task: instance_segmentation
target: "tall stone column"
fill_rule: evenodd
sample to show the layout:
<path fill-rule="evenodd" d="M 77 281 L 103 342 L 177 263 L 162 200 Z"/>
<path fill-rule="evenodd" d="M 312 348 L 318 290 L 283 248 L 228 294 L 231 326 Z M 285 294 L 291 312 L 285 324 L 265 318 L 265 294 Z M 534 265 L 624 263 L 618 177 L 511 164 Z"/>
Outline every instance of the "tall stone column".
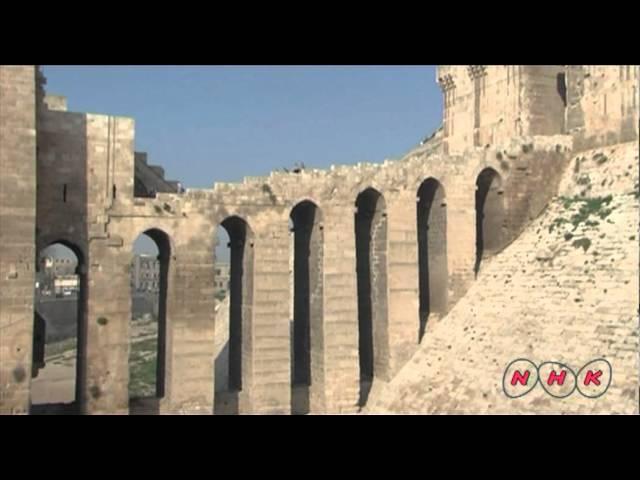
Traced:
<path fill-rule="evenodd" d="M 324 304 L 323 327 L 324 349 L 324 412 L 330 413 L 353 412 L 357 411 L 359 392 L 358 319 L 358 307 L 356 277 L 356 253 L 354 215 L 354 205 L 327 205 L 323 208 L 324 222 Z"/>
<path fill-rule="evenodd" d="M 252 225 L 255 230 L 254 244 L 247 247 L 253 249 L 253 288 L 252 323 L 250 331 L 243 326 L 243 335 L 250 334 L 249 351 L 242 354 L 251 356 L 246 363 L 251 366 L 243 372 L 243 394 L 246 400 L 244 409 L 241 396 L 240 413 L 289 413 L 291 406 L 291 372 L 290 327 L 289 323 L 290 311 L 289 266 L 289 251 L 290 247 L 288 224 L 279 215 L 265 213 L 263 218 L 256 218 Z"/>
<path fill-rule="evenodd" d="M 386 380 L 390 380 L 402 367 L 415 351 L 418 345 L 419 323 L 418 250 L 416 216 L 416 204 L 415 195 L 403 195 L 387 199 L 388 225 L 388 273 L 389 323 L 389 366 Z"/>
<path fill-rule="evenodd" d="M 167 294 L 168 320 L 166 342 L 167 371 L 166 381 L 167 387 L 161 407 L 161 413 L 183 413 L 212 414 L 214 409 L 214 346 L 215 342 L 214 321 L 215 310 L 214 263 L 214 237 L 212 228 L 200 230 L 209 233 L 194 237 L 188 237 L 195 230 L 184 225 L 177 234 L 177 251 L 171 259 L 173 271 Z"/>

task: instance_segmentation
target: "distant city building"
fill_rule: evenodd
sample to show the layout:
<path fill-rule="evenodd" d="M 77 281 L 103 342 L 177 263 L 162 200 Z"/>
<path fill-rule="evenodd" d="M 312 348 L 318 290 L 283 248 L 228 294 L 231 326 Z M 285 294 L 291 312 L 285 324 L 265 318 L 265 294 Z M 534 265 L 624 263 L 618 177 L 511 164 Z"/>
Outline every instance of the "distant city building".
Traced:
<path fill-rule="evenodd" d="M 54 295 L 59 296 L 70 295 L 79 291 L 79 279 L 76 274 L 77 264 L 77 260 L 68 258 L 45 256 L 40 261 L 41 269 L 36 275 L 36 288 L 42 295 Z"/>
<path fill-rule="evenodd" d="M 131 271 L 131 285 L 133 290 L 137 292 L 159 292 L 160 264 L 156 256 L 143 254 L 134 256 Z"/>
<path fill-rule="evenodd" d="M 56 296 L 61 296 L 70 295 L 79 291 L 79 279 L 77 275 L 63 275 L 61 276 L 56 276 L 53 283 Z"/>
<path fill-rule="evenodd" d="M 41 262 L 42 270 L 54 276 L 74 275 L 76 273 L 77 263 L 75 259 L 56 257 L 44 256 Z"/>
<path fill-rule="evenodd" d="M 139 292 L 158 292 L 160 279 L 160 263 L 156 256 L 142 254 L 134 256 L 131 268 L 131 286 L 134 291 Z M 230 269 L 229 263 L 219 263 L 215 269 L 215 276 L 214 287 L 217 293 L 229 291 Z"/>
<path fill-rule="evenodd" d="M 222 292 L 226 292 L 229 290 L 230 272 L 230 265 L 227 263 L 220 263 L 216 265 L 215 272 L 215 277 L 214 286 L 216 290 L 216 293 Z"/>

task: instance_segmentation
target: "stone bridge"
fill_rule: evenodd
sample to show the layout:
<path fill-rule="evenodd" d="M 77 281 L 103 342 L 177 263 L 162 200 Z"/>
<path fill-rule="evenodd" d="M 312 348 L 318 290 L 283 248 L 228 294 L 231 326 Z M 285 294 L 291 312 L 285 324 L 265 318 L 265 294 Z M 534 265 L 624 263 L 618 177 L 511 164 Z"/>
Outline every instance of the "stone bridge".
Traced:
<path fill-rule="evenodd" d="M 573 119 L 584 92 L 568 91 L 574 115 L 568 116 L 567 93 L 558 91 L 560 75 L 576 75 L 563 67 L 440 67 L 439 76 L 446 104 L 443 131 L 399 160 L 322 170 L 299 170 L 249 178 L 238 184 L 216 184 L 210 189 L 184 191 L 164 179 L 162 169 L 148 167 L 146 157 L 134 151 L 134 121 L 128 118 L 69 112 L 58 102 L 47 102 L 42 74 L 33 66 L 0 68 L 2 131 L 2 307 L 0 314 L 0 413 L 28 413 L 33 342 L 33 276 L 37 252 L 56 242 L 70 247 L 79 259 L 80 284 L 75 411 L 82 413 L 129 413 L 128 384 L 131 310 L 130 267 L 134 240 L 144 232 L 156 242 L 161 266 L 156 398 L 149 400 L 160 413 L 215 413 L 214 352 L 217 325 L 228 326 L 228 391 L 220 393 L 237 413 L 342 413 L 359 411 L 378 386 L 390 382 L 417 350 L 429 323 L 445 316 L 468 291 L 487 258 L 499 254 L 549 205 L 578 142 L 583 145 L 606 141 L 589 131 L 589 111 L 582 112 L 582 124 Z M 216 319 L 214 300 L 216 234 L 221 227 L 231 238 L 229 319 Z M 619 136 L 637 135 L 638 108 L 634 95 L 623 99 L 636 129 L 622 129 Z M 625 85 L 637 85 L 638 69 L 633 67 L 632 76 Z M 492 98 L 501 98 L 501 110 L 491 106 Z"/>

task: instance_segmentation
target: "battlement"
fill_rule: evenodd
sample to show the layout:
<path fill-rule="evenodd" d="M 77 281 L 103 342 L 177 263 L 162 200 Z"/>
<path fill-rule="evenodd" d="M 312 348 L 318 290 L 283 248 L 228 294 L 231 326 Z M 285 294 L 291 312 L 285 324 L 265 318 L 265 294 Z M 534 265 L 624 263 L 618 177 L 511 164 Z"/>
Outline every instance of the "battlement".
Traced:
<path fill-rule="evenodd" d="M 44 102 L 49 110 L 58 111 L 67 111 L 67 97 L 59 95 L 47 94 L 44 98 Z"/>

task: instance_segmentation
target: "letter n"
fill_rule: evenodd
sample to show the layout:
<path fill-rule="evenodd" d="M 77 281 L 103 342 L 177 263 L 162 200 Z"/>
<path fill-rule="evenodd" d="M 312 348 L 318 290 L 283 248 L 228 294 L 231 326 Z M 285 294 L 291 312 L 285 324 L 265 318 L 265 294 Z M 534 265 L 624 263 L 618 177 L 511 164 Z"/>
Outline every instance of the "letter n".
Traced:
<path fill-rule="evenodd" d="M 520 371 L 516 370 L 513 375 L 511 382 L 511 385 L 514 386 L 518 383 L 525 386 L 527 385 L 530 374 L 530 370 L 526 370 L 524 375 L 521 374 Z"/>

